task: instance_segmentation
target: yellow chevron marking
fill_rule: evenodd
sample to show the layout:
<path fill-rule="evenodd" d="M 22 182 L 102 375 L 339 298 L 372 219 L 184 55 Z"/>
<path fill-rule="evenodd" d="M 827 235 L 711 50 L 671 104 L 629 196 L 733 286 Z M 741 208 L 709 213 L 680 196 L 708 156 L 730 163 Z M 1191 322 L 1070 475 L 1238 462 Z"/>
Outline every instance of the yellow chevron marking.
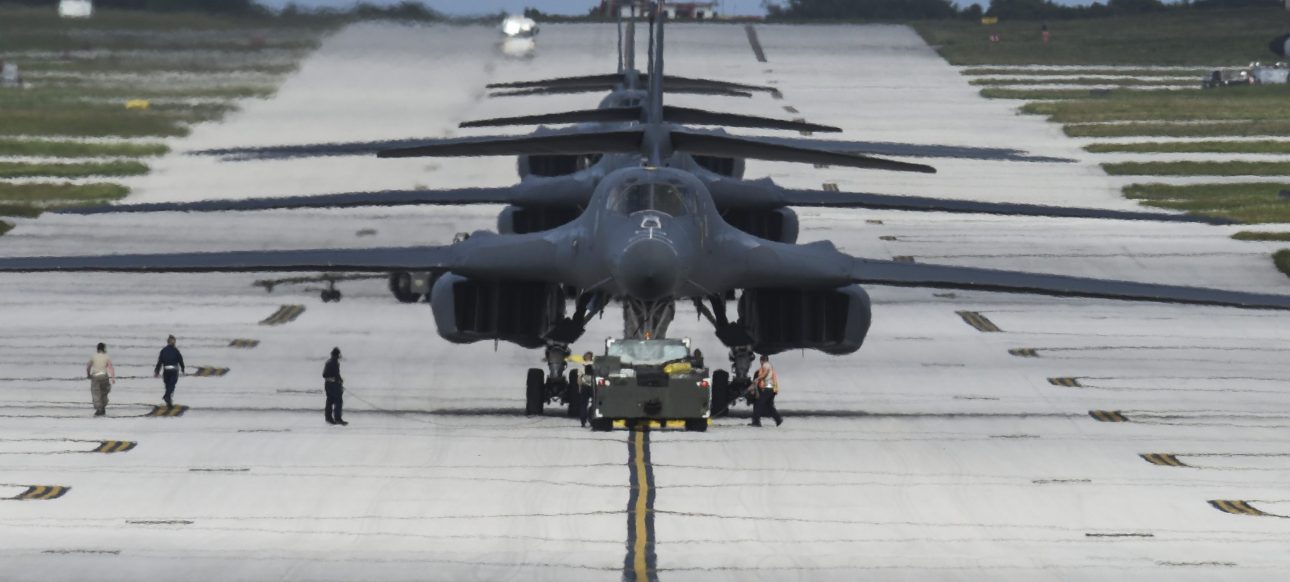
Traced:
<path fill-rule="evenodd" d="M 182 416 L 190 407 L 182 405 L 169 406 L 171 407 L 161 406 L 154 406 L 153 409 L 145 416 L 156 417 L 175 417 Z"/>
<path fill-rule="evenodd" d="M 259 340 L 249 339 L 235 339 L 229 342 L 229 347 L 241 349 L 249 349 L 259 346 Z"/>
<path fill-rule="evenodd" d="M 1179 467 L 1185 467 L 1189 466 L 1183 463 L 1173 454 L 1151 453 L 1140 454 L 1141 458 L 1152 464 L 1157 465 Z"/>
<path fill-rule="evenodd" d="M 279 309 L 270 316 L 259 323 L 262 325 L 279 325 L 287 323 L 296 319 L 306 308 L 302 305 L 282 305 Z"/>
<path fill-rule="evenodd" d="M 1033 348 L 1017 348 L 1009 350 L 1009 354 L 1013 356 L 1035 358 L 1040 356 L 1037 350 Z"/>
<path fill-rule="evenodd" d="M 838 184 L 834 182 L 827 182 L 823 184 L 823 190 L 830 192 L 840 192 L 840 188 Z"/>
<path fill-rule="evenodd" d="M 20 500 L 51 500 L 59 498 L 71 488 L 63 486 L 56 486 L 34 485 L 29 487 L 26 491 L 9 499 Z"/>
<path fill-rule="evenodd" d="M 215 377 L 224 376 L 230 370 L 227 368 L 223 368 L 208 366 L 199 366 L 192 375 L 199 377 Z"/>
<path fill-rule="evenodd" d="M 1088 415 L 1101 422 L 1127 422 L 1128 418 L 1122 415 L 1120 411 L 1091 410 Z"/>
<path fill-rule="evenodd" d="M 1268 514 L 1258 509 L 1251 506 L 1247 501 L 1241 500 L 1210 500 L 1209 502 L 1212 506 L 1221 511 L 1231 514 L 1257 516 L 1267 516 Z"/>
<path fill-rule="evenodd" d="M 1056 386 L 1071 387 L 1082 387 L 1082 385 L 1077 378 L 1071 377 L 1060 377 L 1058 378 L 1048 378 L 1049 383 Z"/>
<path fill-rule="evenodd" d="M 102 441 L 99 447 L 92 452 L 103 453 L 116 453 L 125 452 L 133 449 L 137 444 L 137 442 L 108 440 L 109 441 Z"/>
<path fill-rule="evenodd" d="M 1003 332 L 1000 328 L 987 318 L 979 313 L 971 311 L 958 311 L 957 313 L 966 323 L 982 332 Z M 902 257 L 896 257 L 899 261 Z M 913 262 L 911 257 L 909 262 Z"/>

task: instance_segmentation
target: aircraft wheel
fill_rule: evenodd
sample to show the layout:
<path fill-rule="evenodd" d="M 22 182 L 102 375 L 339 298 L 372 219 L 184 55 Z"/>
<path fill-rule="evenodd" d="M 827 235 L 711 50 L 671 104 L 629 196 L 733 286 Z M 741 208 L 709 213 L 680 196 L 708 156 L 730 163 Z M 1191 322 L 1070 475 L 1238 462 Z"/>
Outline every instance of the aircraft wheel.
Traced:
<path fill-rule="evenodd" d="M 339 302 L 343 296 L 339 290 L 329 289 L 321 291 L 321 298 L 323 302 Z"/>
<path fill-rule="evenodd" d="M 420 299 L 422 295 L 412 292 L 412 277 L 410 273 L 404 272 L 397 272 L 391 275 L 389 287 L 392 293 L 399 302 L 404 303 L 417 303 Z"/>
<path fill-rule="evenodd" d="M 599 432 L 608 432 L 612 430 L 613 425 L 611 419 L 603 418 L 590 419 L 590 424 L 591 430 Z"/>
<path fill-rule="evenodd" d="M 578 418 L 581 413 L 581 400 L 579 397 L 579 388 L 578 383 L 579 375 L 576 370 L 570 370 L 568 374 L 568 383 L 565 389 L 563 398 L 568 405 L 566 415 L 571 418 Z"/>
<path fill-rule="evenodd" d="M 699 418 L 701 419 L 685 419 L 685 431 L 702 432 L 706 432 L 708 425 L 708 419 Z"/>
<path fill-rule="evenodd" d="M 525 412 L 526 416 L 541 415 L 543 410 L 545 385 L 544 384 L 544 372 L 538 368 L 529 368 L 526 380 L 526 405 Z"/>
<path fill-rule="evenodd" d="M 730 396 L 729 373 L 724 370 L 717 370 L 712 376 L 710 406 L 710 416 L 716 418 L 727 414 L 730 402 Z"/>

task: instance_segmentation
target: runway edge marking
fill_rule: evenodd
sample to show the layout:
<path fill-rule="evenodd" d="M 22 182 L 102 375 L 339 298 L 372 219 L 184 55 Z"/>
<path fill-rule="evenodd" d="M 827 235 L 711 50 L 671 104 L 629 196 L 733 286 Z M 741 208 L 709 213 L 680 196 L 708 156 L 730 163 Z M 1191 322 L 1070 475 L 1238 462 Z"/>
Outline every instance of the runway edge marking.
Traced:
<path fill-rule="evenodd" d="M 654 478 L 650 456 L 648 429 L 633 427 L 628 442 L 630 481 L 630 492 L 627 510 L 627 553 L 624 561 L 623 582 L 657 582 L 657 558 L 655 552 L 654 508 L 655 498 Z"/>

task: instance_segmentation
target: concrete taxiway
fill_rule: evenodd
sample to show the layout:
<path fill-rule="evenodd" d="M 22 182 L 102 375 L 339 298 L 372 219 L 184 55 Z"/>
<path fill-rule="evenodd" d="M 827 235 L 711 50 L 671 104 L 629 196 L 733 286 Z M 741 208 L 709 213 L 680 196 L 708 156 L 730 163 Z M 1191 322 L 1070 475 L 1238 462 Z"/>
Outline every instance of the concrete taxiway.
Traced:
<path fill-rule="evenodd" d="M 267 294 L 247 275 L 48 275 L 0 275 L 0 563 L 6 580 L 611 580 L 929 580 L 1282 579 L 1290 560 L 1282 549 L 1290 534 L 1290 333 L 1290 315 L 1259 311 L 873 287 L 875 324 L 864 349 L 848 358 L 791 352 L 778 356 L 784 426 L 753 429 L 742 407 L 704 433 L 590 433 L 554 410 L 539 419 L 522 416 L 522 377 L 541 355 L 504 344 L 451 345 L 438 338 L 427 306 L 396 304 L 380 281 L 347 283 L 343 302 L 323 304 L 314 290 L 284 287 Z M 501 56 L 493 29 L 364 24 L 331 36 L 271 100 L 251 102 L 221 125 L 199 126 L 152 175 L 135 179 L 131 202 L 513 183 L 514 160 L 382 160 L 357 158 L 233 163 L 182 155 L 183 150 L 236 145 L 453 135 L 460 119 L 588 107 L 599 95 L 484 100 L 486 82 L 605 72 L 613 63 L 613 27 L 551 25 L 529 59 Z M 766 61 L 757 60 L 743 25 L 670 27 L 669 71 L 776 85 L 784 95 L 732 101 L 678 96 L 673 102 L 841 125 L 848 139 L 1014 148 L 1075 163 L 943 159 L 934 177 L 751 162 L 749 176 L 772 176 L 783 185 L 1120 208 L 1133 207 L 1073 140 L 1039 118 L 1017 116 L 1010 103 L 986 100 L 907 28 L 891 26 L 755 27 Z M 803 210 L 802 240 L 830 239 L 857 255 L 1288 293 L 1261 245 L 1230 241 L 1231 228 L 878 212 Z M 498 207 L 284 212 L 226 215 L 47 216 L 22 222 L 0 241 L 3 255 L 433 244 L 493 223 Z M 150 370 L 166 333 L 176 334 L 189 363 L 209 370 L 180 380 L 175 415 L 156 415 L 162 388 Z M 107 418 L 92 418 L 83 366 L 97 341 L 106 341 L 120 376 Z M 331 346 L 343 347 L 348 428 L 322 421 L 321 367 Z M 691 310 L 682 307 L 674 327 L 721 365 L 723 349 Z M 593 349 L 618 326 L 617 311 L 600 320 L 575 349 Z"/>

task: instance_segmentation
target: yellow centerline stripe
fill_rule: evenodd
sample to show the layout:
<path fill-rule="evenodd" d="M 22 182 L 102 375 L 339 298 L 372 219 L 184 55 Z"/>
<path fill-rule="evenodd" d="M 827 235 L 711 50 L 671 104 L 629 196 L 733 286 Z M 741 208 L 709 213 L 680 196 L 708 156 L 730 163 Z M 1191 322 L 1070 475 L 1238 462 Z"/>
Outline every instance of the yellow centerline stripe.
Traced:
<path fill-rule="evenodd" d="M 634 569 L 636 582 L 644 582 L 649 581 L 646 562 L 646 547 L 649 540 L 645 517 L 648 506 L 649 487 L 644 460 L 645 456 L 643 431 L 637 430 L 634 434 L 635 459 L 638 490 L 635 509 L 635 528 Z"/>

